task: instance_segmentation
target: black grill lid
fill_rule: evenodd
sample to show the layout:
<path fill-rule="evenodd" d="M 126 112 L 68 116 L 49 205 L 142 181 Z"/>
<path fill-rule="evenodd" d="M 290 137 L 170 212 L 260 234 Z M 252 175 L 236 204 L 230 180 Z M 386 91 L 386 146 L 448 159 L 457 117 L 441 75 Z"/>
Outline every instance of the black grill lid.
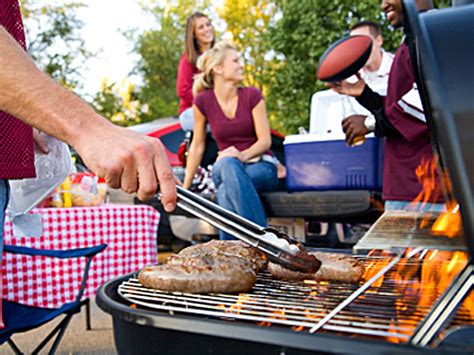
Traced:
<path fill-rule="evenodd" d="M 425 113 L 434 137 L 434 145 L 440 156 L 442 163 L 453 183 L 453 192 L 459 205 L 463 223 L 465 241 L 471 256 L 474 256 L 474 5 L 469 5 L 426 12 L 418 14 L 414 1 L 404 1 L 409 32 L 414 36 L 416 53 L 411 52 L 414 61 L 418 87 L 422 93 Z"/>

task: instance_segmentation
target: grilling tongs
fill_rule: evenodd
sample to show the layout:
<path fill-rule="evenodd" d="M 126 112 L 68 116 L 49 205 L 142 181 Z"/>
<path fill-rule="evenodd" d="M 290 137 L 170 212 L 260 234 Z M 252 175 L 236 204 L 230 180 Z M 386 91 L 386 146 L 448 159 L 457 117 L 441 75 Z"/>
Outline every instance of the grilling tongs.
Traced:
<path fill-rule="evenodd" d="M 185 211 L 234 236 L 240 240 L 256 248 L 264 253 L 268 256 L 269 260 L 279 264 L 289 269 L 311 273 L 315 272 L 319 269 L 321 262 L 307 252 L 301 244 L 283 233 L 271 228 L 264 228 L 232 212 L 227 210 L 208 200 L 194 193 L 177 185 L 177 193 L 178 199 L 177 206 Z"/>

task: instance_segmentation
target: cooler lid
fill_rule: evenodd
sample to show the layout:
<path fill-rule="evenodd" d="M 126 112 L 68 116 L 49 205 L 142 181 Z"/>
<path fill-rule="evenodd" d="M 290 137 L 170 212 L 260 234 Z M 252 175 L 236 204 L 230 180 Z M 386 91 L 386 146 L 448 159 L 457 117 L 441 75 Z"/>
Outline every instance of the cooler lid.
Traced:
<path fill-rule="evenodd" d="M 474 257 L 474 66 L 474 5 L 443 9 L 418 14 L 414 1 L 404 0 L 407 24 L 414 37 L 416 53 L 411 53 L 414 58 L 418 86 L 425 95 L 423 105 L 434 139 L 434 143 L 444 166 L 452 181 L 454 196 L 459 203 L 463 224 L 465 239 L 469 251 Z"/>

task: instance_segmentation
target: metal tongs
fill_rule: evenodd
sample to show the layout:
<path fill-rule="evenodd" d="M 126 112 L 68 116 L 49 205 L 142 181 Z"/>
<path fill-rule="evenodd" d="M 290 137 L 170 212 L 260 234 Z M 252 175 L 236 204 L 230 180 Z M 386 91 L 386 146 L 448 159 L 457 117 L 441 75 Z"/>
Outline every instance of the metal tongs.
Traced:
<path fill-rule="evenodd" d="M 234 236 L 240 240 L 256 248 L 267 255 L 270 261 L 280 264 L 286 268 L 298 271 L 313 273 L 319 269 L 321 262 L 307 252 L 301 244 L 283 233 L 271 228 L 264 228 L 194 193 L 177 185 L 177 193 L 178 199 L 177 206 L 185 211 Z"/>

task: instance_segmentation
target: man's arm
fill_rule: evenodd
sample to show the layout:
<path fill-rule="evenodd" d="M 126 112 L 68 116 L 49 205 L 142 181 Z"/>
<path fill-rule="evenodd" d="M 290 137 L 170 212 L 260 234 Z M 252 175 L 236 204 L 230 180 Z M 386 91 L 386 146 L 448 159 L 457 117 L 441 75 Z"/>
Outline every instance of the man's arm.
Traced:
<path fill-rule="evenodd" d="M 327 83 L 326 86 L 341 94 L 347 95 L 355 97 L 358 102 L 372 113 L 376 121 L 374 131 L 375 134 L 380 137 L 388 136 L 398 134 L 398 132 L 390 122 L 386 115 L 384 108 L 384 98 L 380 95 L 370 89 L 370 88 L 358 74 L 357 76 L 359 80 L 353 84 L 345 80 L 337 83 Z"/>
<path fill-rule="evenodd" d="M 176 193 L 173 175 L 163 147 L 160 141 L 116 126 L 99 115 L 81 99 L 56 83 L 36 67 L 25 52 L 8 33 L 4 28 L 0 26 L 0 109 L 16 117 L 26 123 L 70 144 L 80 155 L 88 167 L 100 177 L 104 178 L 111 187 L 118 188 L 130 193 L 137 192 L 140 199 L 149 199 L 156 193 L 159 183 L 163 198 L 163 203 L 167 211 L 173 210 L 176 202 Z"/>
<path fill-rule="evenodd" d="M 370 111 L 375 119 L 375 123 L 374 132 L 376 136 L 383 137 L 392 135 L 397 134 L 397 131 L 390 122 L 386 115 L 384 107 L 384 100 L 382 96 L 370 89 L 369 85 L 365 85 L 364 89 L 360 95 L 356 99 L 359 103 Z"/>

